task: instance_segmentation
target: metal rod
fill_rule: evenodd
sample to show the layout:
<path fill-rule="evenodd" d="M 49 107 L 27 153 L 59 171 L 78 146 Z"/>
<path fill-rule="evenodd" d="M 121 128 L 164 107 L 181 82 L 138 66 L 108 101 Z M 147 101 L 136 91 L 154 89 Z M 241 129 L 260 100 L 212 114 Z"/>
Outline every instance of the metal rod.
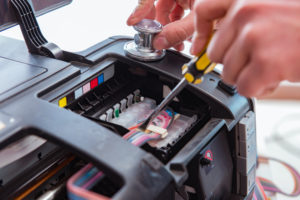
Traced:
<path fill-rule="evenodd" d="M 173 89 L 155 109 L 149 117 L 145 120 L 141 126 L 139 126 L 139 129 L 143 130 L 143 131 L 147 129 L 148 126 L 157 115 L 161 112 L 161 110 L 165 108 L 171 101 L 173 99 L 178 95 L 178 93 L 182 91 L 184 87 L 188 84 L 187 80 L 184 78 L 181 79 L 181 80 Z"/>

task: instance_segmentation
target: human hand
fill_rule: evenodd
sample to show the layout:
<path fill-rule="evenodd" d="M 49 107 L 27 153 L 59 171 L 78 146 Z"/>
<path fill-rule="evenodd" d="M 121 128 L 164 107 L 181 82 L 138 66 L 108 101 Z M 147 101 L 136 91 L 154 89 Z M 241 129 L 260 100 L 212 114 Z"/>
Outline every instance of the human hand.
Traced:
<path fill-rule="evenodd" d="M 154 39 L 153 44 L 154 48 L 159 50 L 169 48 L 173 46 L 176 49 L 180 51 L 184 49 L 183 41 L 187 39 L 191 38 L 194 31 L 194 27 L 193 20 L 194 19 L 193 12 L 189 13 L 186 17 L 182 19 L 185 9 L 192 9 L 193 4 L 195 0 L 159 0 L 155 6 L 154 4 L 155 0 L 139 0 L 138 6 L 136 8 L 130 16 L 127 21 L 127 25 L 133 25 L 145 18 L 150 19 L 155 19 L 163 25 L 165 25 L 162 32 L 157 35 Z"/>
<path fill-rule="evenodd" d="M 238 92 L 245 96 L 261 96 L 274 90 L 282 80 L 296 81 L 300 81 L 300 22 L 300 2 L 297 0 L 240 0 L 200 0 L 195 6 L 196 24 L 197 32 L 194 38 L 191 53 L 196 54 L 202 49 L 207 40 L 209 33 L 210 21 L 220 17 L 226 15 L 219 29 L 215 34 L 208 48 L 208 55 L 212 61 L 224 64 L 223 75 L 223 79 L 228 83 L 237 85 Z M 207 12 L 199 13 L 205 11 L 204 5 L 210 5 L 206 7 Z"/>

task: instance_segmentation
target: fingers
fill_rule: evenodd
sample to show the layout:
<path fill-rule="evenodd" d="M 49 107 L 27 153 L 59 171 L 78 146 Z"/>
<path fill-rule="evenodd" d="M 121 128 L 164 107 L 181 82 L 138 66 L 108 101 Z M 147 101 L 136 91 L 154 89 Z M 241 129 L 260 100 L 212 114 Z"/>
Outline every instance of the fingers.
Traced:
<path fill-rule="evenodd" d="M 263 87 L 264 83 L 263 82 L 262 75 L 256 72 L 253 68 L 252 62 L 251 64 L 244 68 L 239 77 L 237 81 L 237 89 L 240 95 L 242 95 L 248 97 L 257 96 L 263 92 Z"/>
<path fill-rule="evenodd" d="M 228 83 L 233 85 L 235 84 L 240 94 L 247 97 L 260 96 L 264 94 L 273 90 L 278 84 L 282 79 L 279 70 L 273 70 L 278 68 L 276 61 L 270 63 L 270 60 L 274 60 L 271 55 L 262 48 L 260 46 L 256 38 L 260 37 L 261 35 L 262 26 L 257 24 L 254 25 L 248 24 L 240 31 L 238 37 L 230 47 L 225 56 L 223 60 L 224 67 L 223 72 L 223 77 L 224 81 Z"/>
<path fill-rule="evenodd" d="M 195 55 L 201 52 L 211 35 L 212 31 L 213 21 L 224 16 L 231 5 L 233 1 L 234 0 L 198 0 L 194 6 L 195 18 L 195 26 L 196 32 L 193 38 L 193 41 L 192 46 L 190 52 Z"/>
<path fill-rule="evenodd" d="M 240 73 L 244 66 L 246 66 L 249 60 L 249 55 L 252 49 L 253 42 L 252 44 L 250 40 L 247 40 L 250 31 L 252 26 L 248 25 L 249 28 L 246 26 L 236 39 L 232 45 L 230 47 L 226 53 L 223 60 L 224 67 L 223 72 L 223 80 L 228 83 L 232 85 L 236 84 L 236 81 Z"/>
<path fill-rule="evenodd" d="M 222 63 L 226 52 L 230 47 L 230 45 L 234 42 L 237 32 L 236 27 L 231 24 L 231 21 L 225 19 L 222 25 L 219 29 L 214 35 L 207 49 L 207 51 L 209 58 L 213 61 L 218 63 Z"/>
<path fill-rule="evenodd" d="M 169 16 L 172 12 L 174 9 L 176 5 L 176 2 L 173 0 L 159 0 L 156 5 L 156 20 L 159 21 L 162 25 L 166 25 L 166 24 L 170 23 L 170 19 Z"/>
<path fill-rule="evenodd" d="M 156 15 L 156 11 L 155 6 L 152 6 L 151 10 L 150 11 L 145 18 L 147 19 L 151 19 L 154 20 Z"/>
<path fill-rule="evenodd" d="M 194 1 L 195 0 L 175 0 L 179 6 L 180 5 L 183 9 L 191 9 L 193 5 Z"/>
<path fill-rule="evenodd" d="M 250 16 L 249 13 L 251 12 L 251 8 L 249 9 L 248 7 L 244 6 L 244 1 L 236 1 L 238 2 L 234 5 L 233 5 L 228 14 L 222 23 L 222 25 L 216 33 L 211 41 L 207 50 L 210 58 L 212 60 L 219 63 L 223 62 L 224 57 L 226 53 L 237 36 L 239 27 L 248 26 L 244 24 L 243 23 L 243 21 Z M 242 23 L 243 25 L 241 26 Z"/>
<path fill-rule="evenodd" d="M 273 92 L 274 94 L 274 92 L 279 85 L 279 83 L 275 83 L 275 84 L 268 87 L 264 89 L 262 93 L 258 96 L 256 97 L 259 98 L 265 98 L 267 96 L 271 95 Z"/>
<path fill-rule="evenodd" d="M 183 51 L 184 49 L 184 43 L 180 43 L 180 44 L 174 46 L 174 48 L 178 51 Z"/>
<path fill-rule="evenodd" d="M 169 16 L 171 22 L 173 22 L 179 20 L 183 17 L 184 13 L 184 9 L 179 5 L 177 4 L 175 8 L 174 8 L 172 12 Z"/>
<path fill-rule="evenodd" d="M 162 32 L 160 33 L 155 37 L 153 42 L 154 48 L 159 49 L 166 49 L 179 44 L 190 37 L 194 31 L 193 19 L 194 15 L 192 11 L 189 15 L 182 19 L 169 24 L 165 26 Z"/>
<path fill-rule="evenodd" d="M 138 5 L 133 12 L 129 17 L 127 20 L 127 24 L 130 26 L 135 24 L 137 23 L 147 16 L 149 16 L 149 13 L 153 13 L 154 3 L 155 0 L 139 0 Z M 152 16 L 151 17 L 152 19 Z"/>
<path fill-rule="evenodd" d="M 194 0 L 158 0 L 157 5 L 153 5 L 155 0 L 139 0 L 139 4 L 134 11 L 130 16 L 127 21 L 127 25 L 133 25 L 137 23 L 144 18 L 153 19 L 155 18 L 158 21 L 163 25 L 166 25 L 161 33 L 155 38 L 154 43 L 154 48 L 159 49 L 165 49 L 174 46 L 175 49 L 180 51 L 184 49 L 183 41 L 190 38 L 192 34 L 194 29 L 193 24 L 193 16 L 192 12 L 185 18 L 181 20 L 181 19 L 184 14 L 184 8 L 191 8 Z"/>
<path fill-rule="evenodd" d="M 271 65 L 263 65 L 266 63 L 262 60 L 268 59 L 266 58 L 262 59 L 262 57 L 260 62 L 257 58 L 258 53 L 257 55 L 252 55 L 251 58 L 252 59 L 243 69 L 240 73 L 236 82 L 237 88 L 239 93 L 244 96 L 249 97 L 258 96 L 256 97 L 261 96 L 266 93 L 271 91 L 272 90 L 277 86 L 281 79 L 277 71 L 273 70 L 274 65 L 270 66 Z"/>

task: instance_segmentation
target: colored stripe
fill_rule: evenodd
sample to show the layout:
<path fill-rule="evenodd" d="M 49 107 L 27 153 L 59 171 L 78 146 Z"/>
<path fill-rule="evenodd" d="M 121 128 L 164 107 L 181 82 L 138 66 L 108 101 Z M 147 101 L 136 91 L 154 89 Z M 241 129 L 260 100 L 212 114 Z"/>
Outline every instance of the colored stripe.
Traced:
<path fill-rule="evenodd" d="M 79 88 L 74 92 L 75 94 L 75 99 L 78 99 L 81 95 L 82 97 L 83 91 L 81 86 L 80 88 Z"/>
<path fill-rule="evenodd" d="M 101 177 L 102 179 L 103 172 L 101 171 L 99 172 L 92 178 L 81 187 L 84 188 L 90 188 L 90 186 L 97 182 Z"/>
<path fill-rule="evenodd" d="M 93 79 L 90 83 L 91 87 L 91 89 L 92 89 L 98 86 L 98 78 Z"/>
<path fill-rule="evenodd" d="M 67 104 L 67 97 L 62 97 L 64 98 L 61 98 L 58 102 L 59 107 L 63 107 L 62 108 L 66 106 Z"/>
<path fill-rule="evenodd" d="M 83 94 L 88 93 L 86 92 L 90 91 L 91 87 L 90 88 L 90 83 L 85 84 L 82 88 L 83 90 Z"/>
<path fill-rule="evenodd" d="M 98 76 L 98 85 L 99 85 L 104 82 L 104 74 L 100 74 L 102 75 Z"/>

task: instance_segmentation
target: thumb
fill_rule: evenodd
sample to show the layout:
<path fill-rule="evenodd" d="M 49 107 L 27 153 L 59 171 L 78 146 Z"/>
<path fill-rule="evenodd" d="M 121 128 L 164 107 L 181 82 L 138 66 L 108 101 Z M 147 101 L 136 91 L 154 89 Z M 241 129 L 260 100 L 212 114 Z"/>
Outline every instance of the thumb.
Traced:
<path fill-rule="evenodd" d="M 150 14 L 154 13 L 153 14 L 155 15 L 154 11 L 153 13 L 154 7 L 154 1 L 156 0 L 139 0 L 138 5 L 133 12 L 129 17 L 127 20 L 127 24 L 130 26 L 135 24 L 142 20 L 143 19 Z"/>
<path fill-rule="evenodd" d="M 189 38 L 193 33 L 194 31 L 193 17 L 193 13 L 192 11 L 189 15 L 182 19 L 171 23 L 169 24 L 164 27 L 162 32 L 160 33 L 155 37 L 153 42 L 154 48 L 158 49 L 158 50 L 170 48 L 171 47 L 180 44 L 185 40 Z"/>

